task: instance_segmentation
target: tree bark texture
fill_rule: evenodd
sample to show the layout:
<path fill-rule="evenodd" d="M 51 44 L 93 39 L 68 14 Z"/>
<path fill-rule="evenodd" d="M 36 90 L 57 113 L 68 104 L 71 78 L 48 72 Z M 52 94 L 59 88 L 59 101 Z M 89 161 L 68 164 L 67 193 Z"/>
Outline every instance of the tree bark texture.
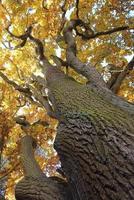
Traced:
<path fill-rule="evenodd" d="M 68 188 L 68 184 L 58 178 L 53 180 L 52 178 L 46 178 L 42 173 L 42 177 L 35 178 L 33 177 L 26 177 L 17 184 L 15 192 L 15 196 L 17 200 L 72 200 L 72 198 L 70 192 Z"/>
<path fill-rule="evenodd" d="M 133 128 L 134 119 L 127 113 L 111 103 L 102 95 L 97 94 L 95 91 L 68 78 L 65 78 L 64 81 L 60 79 L 50 84 L 50 89 L 55 99 L 55 103 L 59 114 L 61 118 L 57 131 L 58 131 L 55 142 L 55 148 L 59 154 L 63 169 L 72 188 L 72 194 L 75 194 L 74 199 L 85 200 L 109 200 L 107 199 L 114 200 L 116 199 L 121 200 L 134 199 L 134 126 Z"/>

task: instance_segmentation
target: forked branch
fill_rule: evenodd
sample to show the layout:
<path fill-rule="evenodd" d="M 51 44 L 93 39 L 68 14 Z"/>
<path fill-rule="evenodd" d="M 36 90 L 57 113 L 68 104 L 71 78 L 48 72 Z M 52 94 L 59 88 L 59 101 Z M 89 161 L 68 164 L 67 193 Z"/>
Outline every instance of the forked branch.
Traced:
<path fill-rule="evenodd" d="M 15 35 L 9 30 L 10 26 L 10 24 L 6 29 L 7 31 L 13 38 L 20 39 L 22 42 L 14 48 L 14 49 L 22 47 L 25 45 L 28 39 L 28 38 L 35 43 L 37 47 L 36 48 L 36 52 L 39 57 L 39 59 L 42 64 L 41 66 L 42 66 L 44 72 L 45 74 L 45 70 L 44 66 L 46 65 L 50 65 L 50 64 L 44 54 L 44 48 L 43 44 L 40 39 L 35 38 L 31 35 L 32 31 L 32 26 L 29 26 L 24 34 L 23 34 L 19 36 Z"/>
<path fill-rule="evenodd" d="M 100 88 L 105 87 L 106 89 L 106 85 L 101 76 L 91 64 L 87 63 L 82 63 L 76 56 L 76 45 L 75 38 L 73 36 L 73 29 L 80 25 L 83 25 L 83 22 L 80 20 L 71 20 L 68 25 L 64 30 L 64 37 L 65 41 L 67 44 L 67 49 L 66 54 L 67 62 L 70 66 L 71 67 L 75 70 L 80 74 L 81 74 L 87 78 L 93 85 Z"/>

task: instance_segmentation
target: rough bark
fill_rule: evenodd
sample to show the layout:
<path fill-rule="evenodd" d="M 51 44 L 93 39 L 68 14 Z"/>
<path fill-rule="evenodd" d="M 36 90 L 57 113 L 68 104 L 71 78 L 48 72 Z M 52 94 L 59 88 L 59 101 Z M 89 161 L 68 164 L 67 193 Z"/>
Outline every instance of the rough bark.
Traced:
<path fill-rule="evenodd" d="M 122 200 L 132 200 L 134 197 L 134 129 L 134 118 L 126 112 L 115 105 L 101 94 L 86 85 L 82 85 L 63 74 L 59 76 L 57 71 L 57 74 L 51 75 L 51 80 L 48 85 L 49 87 L 49 92 L 53 98 L 52 102 L 59 117 L 59 124 L 55 144 L 55 148 L 59 154 L 63 170 L 65 173 L 73 195 L 73 199 L 82 200 L 113 200 L 117 199 Z M 26 179 L 19 188 L 19 183 L 16 189 L 17 193 L 17 199 L 21 200 L 26 198 L 29 199 L 56 199 L 57 195 L 61 194 L 62 189 L 60 190 L 56 188 L 56 192 L 52 189 L 54 182 L 44 181 L 44 183 L 40 177 L 41 184 L 38 184 L 38 179 L 34 180 L 30 179 L 31 183 Z M 47 186 L 49 188 L 50 194 L 47 193 Z M 35 189 L 38 185 L 39 189 Z M 56 196 L 52 196 L 53 192 Z M 46 192 L 49 197 L 46 197 Z M 71 198 L 65 197 L 69 200 Z"/>
<path fill-rule="evenodd" d="M 62 121 L 59 124 L 55 144 L 55 148 L 59 154 L 63 169 L 72 188 L 72 193 L 76 195 L 73 199 L 87 200 L 92 199 L 97 200 L 101 199 L 106 200 L 110 199 L 130 200 L 134 198 L 134 126 L 133 128 L 134 119 L 124 111 L 114 105 L 101 95 L 99 95 L 87 87 L 88 86 L 81 85 L 70 79 L 65 79 L 63 80 L 59 80 L 49 86 L 51 87 L 52 93 L 55 98 L 55 103 Z"/>
<path fill-rule="evenodd" d="M 36 178 L 30 177 L 26 177 L 17 184 L 15 193 L 16 199 L 17 200 L 25 200 L 23 199 L 30 200 L 72 200 L 72 198 L 69 191 L 67 183 L 63 181 L 62 183 L 61 179 L 59 182 L 58 178 L 54 180 L 50 178 L 46 178 L 46 177 L 42 175 L 42 177 Z"/>

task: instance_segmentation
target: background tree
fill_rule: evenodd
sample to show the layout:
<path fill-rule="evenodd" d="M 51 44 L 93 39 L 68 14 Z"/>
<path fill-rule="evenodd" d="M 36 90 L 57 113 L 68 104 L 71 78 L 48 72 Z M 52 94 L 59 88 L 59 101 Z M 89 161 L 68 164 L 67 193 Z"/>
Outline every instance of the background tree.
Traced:
<path fill-rule="evenodd" d="M 35 138 L 40 146 L 36 153 L 38 162 L 47 175 L 54 175 L 56 169 L 59 165 L 56 153 L 52 147 L 55 136 L 55 131 L 58 120 L 65 130 L 75 132 L 71 125 L 82 124 L 78 128 L 83 134 L 91 127 L 91 131 L 95 134 L 88 141 L 75 135 L 73 136 L 76 140 L 73 147 L 71 139 L 68 145 L 73 149 L 78 150 L 68 158 L 61 146 L 60 140 L 66 142 L 64 134 L 62 136 L 58 133 L 55 146 L 62 162 L 63 169 L 69 184 L 72 183 L 77 187 L 72 189 L 77 199 L 88 199 L 91 194 L 91 198 L 113 199 L 117 198 L 116 186 L 120 194 L 118 198 L 133 199 L 133 175 L 132 166 L 134 161 L 132 156 L 133 148 L 133 129 L 132 125 L 133 121 L 134 105 L 126 102 L 122 99 L 114 94 L 125 97 L 128 101 L 133 102 L 134 97 L 133 80 L 134 76 L 133 67 L 133 1 L 97 1 L 93 0 L 87 1 L 26 1 L 2 0 L 0 6 L 1 23 L 0 26 L 1 32 L 0 37 L 1 41 L 0 48 L 0 53 L 1 57 L 0 64 L 1 69 L 0 74 L 1 78 L 0 82 L 1 92 L 1 108 L 0 135 L 1 139 L 0 148 L 2 154 L 1 158 L 1 177 L 3 190 L 8 199 L 13 199 L 12 192 L 15 184 L 22 176 L 22 168 L 18 160 L 19 156 L 20 139 L 26 134 L 31 135 Z M 87 169 L 80 157 L 78 160 L 73 159 L 79 155 L 78 146 L 86 157 L 86 149 L 89 157 L 89 149 L 94 152 L 97 161 L 90 166 L 88 178 L 86 178 Z M 32 124 L 30 130 L 23 131 L 16 122 L 24 126 L 26 122 L 24 119 L 27 119 L 27 123 Z M 101 141 L 105 138 L 97 134 L 99 129 L 101 134 L 105 133 L 112 132 L 111 138 Z M 86 181 L 81 180 L 81 176 L 76 178 L 74 172 L 85 177 Z M 102 182 L 105 182 L 106 190 L 101 190 Z M 109 175 L 106 166 L 108 165 L 113 173 Z M 107 164 L 107 160 L 112 160 L 115 166 Z M 79 168 L 76 169 L 72 161 L 78 164 Z M 87 148 L 83 151 L 80 145 L 84 145 Z M 69 162 L 73 168 L 73 172 L 68 166 Z M 90 190 L 88 192 L 87 185 L 91 184 Z M 62 126 L 59 126 L 58 132 L 62 131 Z M 3 183 L 3 178 L 6 178 L 7 184 Z M 72 81 L 68 76 L 73 77 L 76 81 Z M 108 184 L 105 179 L 113 181 Z M 123 151 L 123 159 L 119 155 Z M 103 179 L 99 179 L 98 175 L 102 175 Z M 77 82 L 82 82 L 83 86 L 79 85 Z M 94 197 L 94 190 L 98 194 Z M 21 115 L 19 122 L 17 117 Z M 66 163 L 65 158 L 70 161 Z M 107 84 L 101 79 L 104 78 Z M 116 159 L 117 154 L 118 156 L 118 163 Z M 66 82 L 61 82 L 66 78 Z M 86 171 L 82 171 L 81 166 Z M 92 148 L 86 143 L 91 144 Z M 62 72 L 66 73 L 66 77 Z M 71 91 L 67 90 L 71 87 Z M 126 163 L 121 167 L 122 163 Z M 72 113 L 70 116 L 70 109 Z"/>

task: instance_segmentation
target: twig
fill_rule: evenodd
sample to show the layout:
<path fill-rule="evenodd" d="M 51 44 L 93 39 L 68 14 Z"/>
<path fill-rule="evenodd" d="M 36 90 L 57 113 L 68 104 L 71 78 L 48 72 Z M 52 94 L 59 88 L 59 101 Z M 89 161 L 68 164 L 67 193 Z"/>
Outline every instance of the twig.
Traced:
<path fill-rule="evenodd" d="M 44 4 L 45 4 L 45 0 L 42 0 L 42 8 L 46 10 L 47 12 L 48 10 L 47 6 L 46 8 Z"/>
<path fill-rule="evenodd" d="M 76 15 L 78 19 L 80 19 L 79 16 L 79 0 L 76 0 Z"/>
<path fill-rule="evenodd" d="M 94 33 L 94 32 L 90 27 L 86 28 L 86 32 L 84 33 L 79 33 L 77 29 L 76 31 L 77 35 L 81 36 L 83 38 L 81 39 L 87 40 L 96 38 L 100 36 L 113 34 L 114 33 L 121 31 L 134 29 L 134 28 L 130 28 L 129 26 L 121 26 L 123 27 L 112 28 L 111 30 L 105 31 Z M 88 32 L 89 30 L 89 34 Z"/>
<path fill-rule="evenodd" d="M 19 166 L 20 163 L 18 161 L 14 166 L 5 173 L 0 177 L 0 180 L 5 178 L 7 176 L 18 166 Z"/>

